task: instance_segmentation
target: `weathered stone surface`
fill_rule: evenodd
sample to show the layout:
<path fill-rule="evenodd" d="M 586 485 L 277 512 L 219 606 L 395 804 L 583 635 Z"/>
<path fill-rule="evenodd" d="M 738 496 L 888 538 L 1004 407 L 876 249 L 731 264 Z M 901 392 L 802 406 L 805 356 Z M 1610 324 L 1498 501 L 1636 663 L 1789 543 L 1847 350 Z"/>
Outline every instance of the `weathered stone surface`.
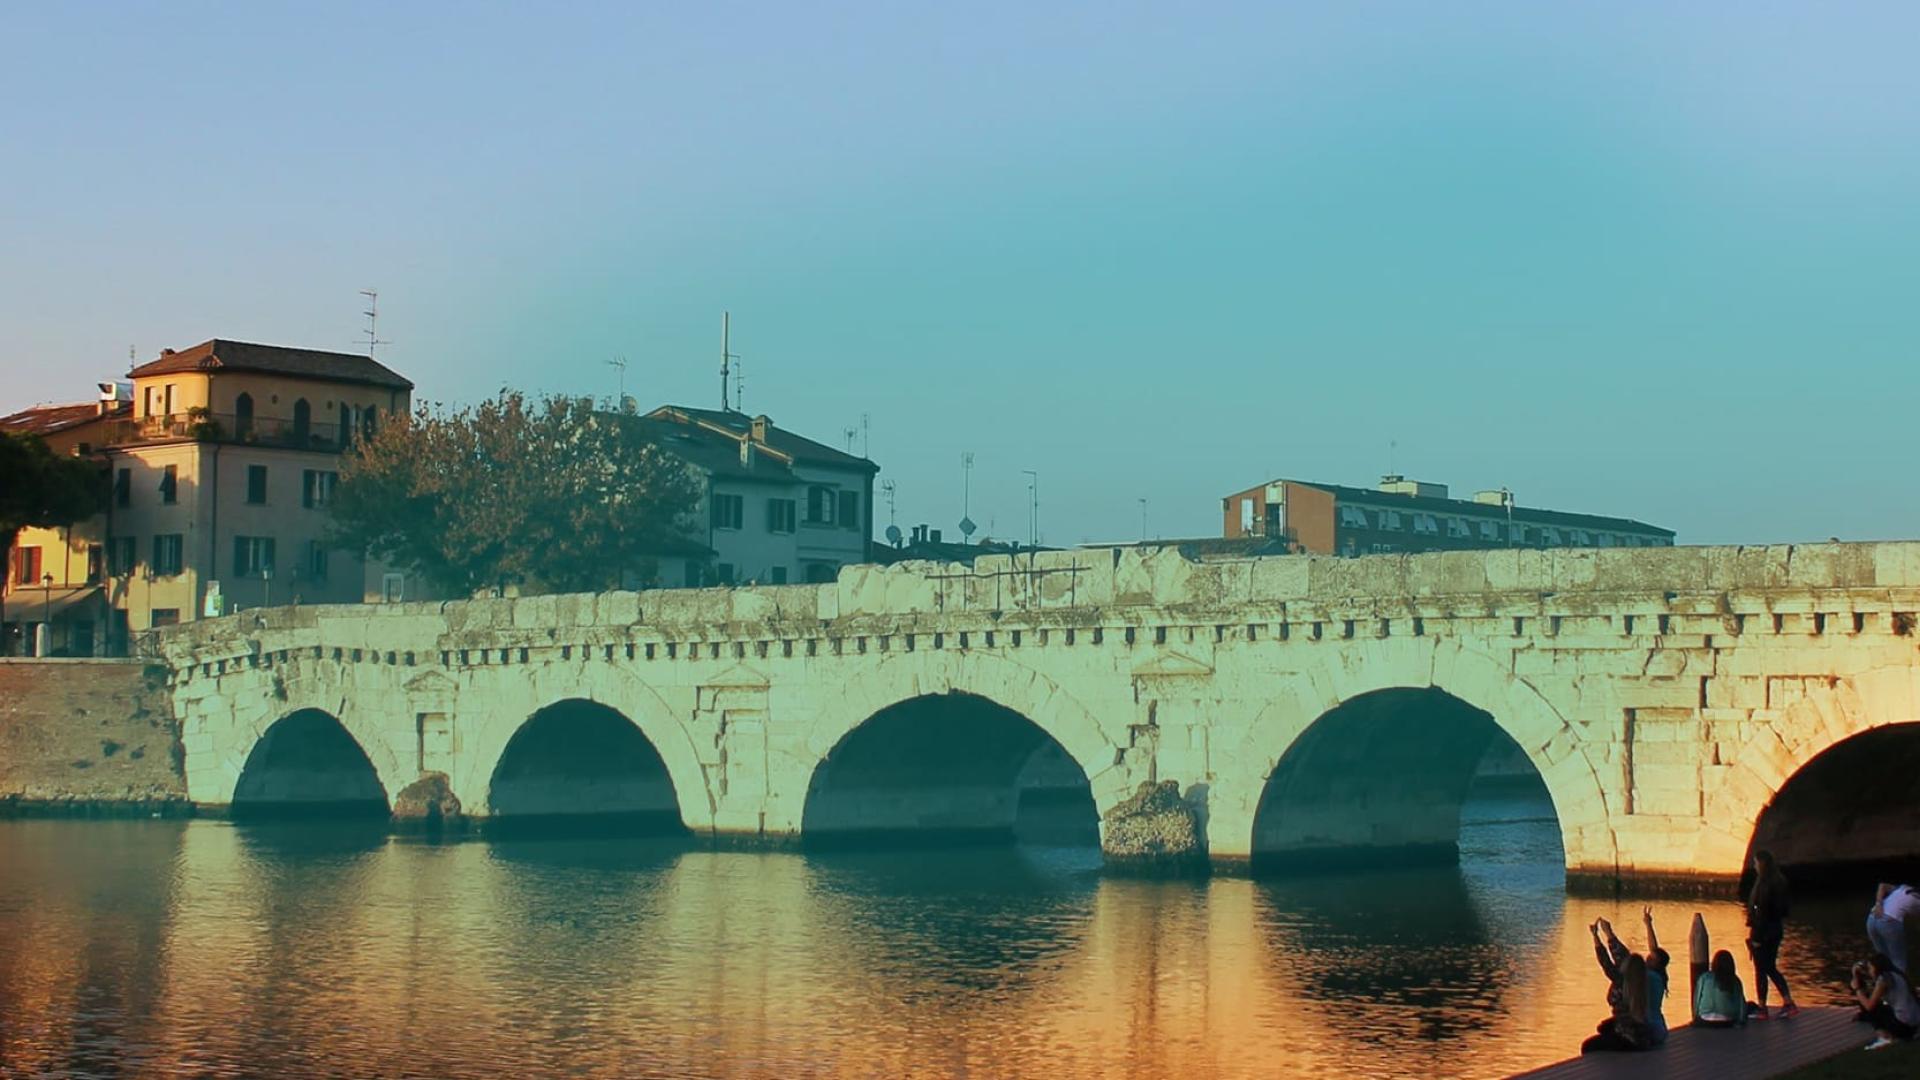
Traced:
<path fill-rule="evenodd" d="M 1085 774 L 1102 816 L 1133 797 L 1149 777 L 1178 777 L 1205 826 L 1202 841 L 1217 861 L 1248 858 L 1269 776 L 1330 709 L 1384 690 L 1436 688 L 1491 718 L 1541 772 L 1558 813 L 1568 868 L 1589 875 L 1736 875 L 1760 812 L 1795 771 L 1833 744 L 1882 725 L 1920 722 L 1920 543 L 1485 553 L 1194 562 L 1172 549 L 1100 549 L 983 558 L 972 568 L 931 564 L 848 568 L 834 584 L 260 611 L 184 626 L 161 635 L 192 798 L 215 805 L 230 800 L 254 746 L 275 721 L 303 708 L 327 711 L 364 750 L 387 792 L 405 791 L 429 767 L 470 816 L 487 814 L 491 776 L 513 734 L 538 710 L 572 698 L 602 703 L 630 720 L 657 750 L 688 828 L 775 838 L 800 832 L 815 770 L 850 733 L 884 708 L 927 694 L 972 694 L 1019 713 L 1054 738 Z M 913 801 L 927 821 L 943 816 L 939 797 Z M 1336 787 L 1329 796 L 1359 801 L 1365 792 Z"/>
<path fill-rule="evenodd" d="M 1207 859 L 1199 813 L 1181 796 L 1179 784 L 1173 780 L 1156 783 L 1142 783 L 1133 796 L 1108 809 L 1103 817 L 1103 853 L 1111 867 L 1134 869 L 1181 871 L 1205 866 Z"/>
<path fill-rule="evenodd" d="M 454 795 L 446 773 L 428 772 L 401 790 L 392 800 L 392 817 L 397 827 L 427 831 L 464 828 L 465 823 L 460 800 Z"/>

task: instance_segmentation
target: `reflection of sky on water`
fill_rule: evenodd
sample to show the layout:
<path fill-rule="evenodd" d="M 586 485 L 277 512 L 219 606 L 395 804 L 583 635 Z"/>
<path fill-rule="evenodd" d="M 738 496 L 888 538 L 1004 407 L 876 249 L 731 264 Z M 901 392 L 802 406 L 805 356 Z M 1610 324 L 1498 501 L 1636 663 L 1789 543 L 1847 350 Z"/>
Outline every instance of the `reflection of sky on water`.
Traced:
<path fill-rule="evenodd" d="M 0 1059 L 12 1070 L 243 1076 L 410 1070 L 422 1075 L 759 1075 L 1266 1076 L 1497 1076 L 1567 1055 L 1605 1009 L 1584 926 L 1604 914 L 1639 948 L 1638 901 L 1564 897 L 1554 827 L 1538 808 L 1489 800 L 1469 806 L 1461 867 L 1272 880 L 1152 881 L 1101 877 L 1091 850 L 1038 848 L 802 855 L 702 851 L 686 843 L 610 839 L 438 844 L 302 826 L 238 827 L 212 822 L 3 822 L 0 833 Z M 1858 931 L 1861 904 L 1804 900 L 1784 957 L 1806 1000 L 1832 1000 Z M 1690 913 L 1703 909 L 1716 942 L 1740 949 L 1737 904 L 1656 901 L 1658 923 L 1682 956 Z"/>

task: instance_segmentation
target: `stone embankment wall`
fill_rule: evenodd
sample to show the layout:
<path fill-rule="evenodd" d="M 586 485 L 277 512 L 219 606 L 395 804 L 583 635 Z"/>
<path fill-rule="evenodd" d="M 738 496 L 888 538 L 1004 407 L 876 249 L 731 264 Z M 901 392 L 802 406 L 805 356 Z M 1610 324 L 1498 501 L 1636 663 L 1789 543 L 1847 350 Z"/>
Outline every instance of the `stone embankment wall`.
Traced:
<path fill-rule="evenodd" d="M 0 813 L 171 813 L 189 810 L 179 740 L 164 668 L 137 661 L 91 660 L 0 660 Z"/>

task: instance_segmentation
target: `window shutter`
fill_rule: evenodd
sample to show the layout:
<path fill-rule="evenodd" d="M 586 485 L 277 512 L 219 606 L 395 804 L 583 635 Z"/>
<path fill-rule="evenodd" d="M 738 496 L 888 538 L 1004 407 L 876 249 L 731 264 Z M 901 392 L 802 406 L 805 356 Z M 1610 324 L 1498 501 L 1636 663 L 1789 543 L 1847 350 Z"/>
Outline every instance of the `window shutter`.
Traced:
<path fill-rule="evenodd" d="M 233 570 L 236 577 L 248 573 L 247 558 L 248 551 L 247 544 L 247 538 L 237 535 L 234 539 L 233 560 Z"/>
<path fill-rule="evenodd" d="M 844 491 L 839 494 L 838 518 L 842 527 L 851 531 L 857 531 L 861 528 L 860 515 L 860 494 L 856 491 Z"/>

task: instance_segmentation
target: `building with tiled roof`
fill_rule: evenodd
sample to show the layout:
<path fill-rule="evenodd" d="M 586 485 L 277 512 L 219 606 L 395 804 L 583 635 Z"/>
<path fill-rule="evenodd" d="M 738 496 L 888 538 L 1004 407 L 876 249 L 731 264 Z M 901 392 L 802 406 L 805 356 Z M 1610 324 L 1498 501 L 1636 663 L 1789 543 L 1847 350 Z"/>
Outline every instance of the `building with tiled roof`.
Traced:
<path fill-rule="evenodd" d="M 411 382 L 368 356 L 213 339 L 184 350 L 168 350 L 129 371 L 131 401 L 119 382 L 103 382 L 99 403 L 41 407 L 0 420 L 0 429 L 41 436 L 56 453 L 98 453 L 112 476 L 108 512 L 68 530 L 24 530 L 6 575 L 7 609 L 0 640 L 70 655 L 124 651 L 138 632 L 227 610 L 293 601 L 341 602 L 408 597 L 410 582 L 327 544 L 328 509 L 343 454 L 363 432 L 411 409 Z"/>
<path fill-rule="evenodd" d="M 643 427 L 652 442 L 686 462 L 704 478 L 699 518 L 705 533 L 695 538 L 712 550 L 712 562 L 702 566 L 689 559 L 683 575 L 663 574 L 663 584 L 830 582 L 842 565 L 869 561 L 873 481 L 879 467 L 870 460 L 837 450 L 776 426 L 767 416 L 669 405 L 630 419 Z"/>

